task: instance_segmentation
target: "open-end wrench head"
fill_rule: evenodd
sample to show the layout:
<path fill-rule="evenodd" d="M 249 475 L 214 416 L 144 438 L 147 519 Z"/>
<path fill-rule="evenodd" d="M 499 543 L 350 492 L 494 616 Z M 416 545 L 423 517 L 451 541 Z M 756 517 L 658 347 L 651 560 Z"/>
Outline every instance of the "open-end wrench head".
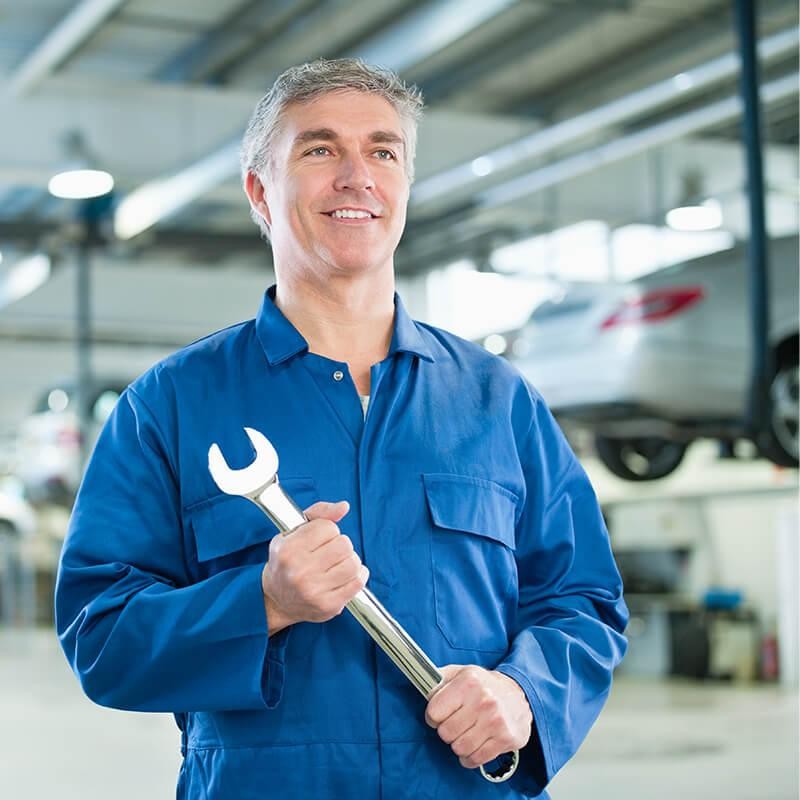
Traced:
<path fill-rule="evenodd" d="M 252 497 L 260 493 L 264 488 L 275 480 L 278 470 L 278 456 L 274 447 L 264 435 L 253 428 L 245 427 L 246 432 L 255 451 L 255 460 L 248 466 L 241 469 L 232 469 L 226 462 L 218 445 L 214 442 L 209 449 L 208 464 L 211 475 L 220 490 L 226 494 Z"/>

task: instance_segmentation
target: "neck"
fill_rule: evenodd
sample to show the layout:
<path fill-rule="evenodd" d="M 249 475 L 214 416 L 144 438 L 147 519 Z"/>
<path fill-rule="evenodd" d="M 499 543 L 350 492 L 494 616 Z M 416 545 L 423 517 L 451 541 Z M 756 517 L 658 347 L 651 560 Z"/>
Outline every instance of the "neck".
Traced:
<path fill-rule="evenodd" d="M 359 279 L 328 280 L 323 285 L 309 280 L 307 275 L 300 281 L 293 274 L 283 275 L 278 272 L 275 303 L 284 315 L 300 332 L 308 342 L 310 351 L 333 359 L 354 364 L 372 364 L 383 360 L 388 352 L 393 329 L 394 313 L 394 275 L 390 272 L 382 276 L 369 276 Z"/>

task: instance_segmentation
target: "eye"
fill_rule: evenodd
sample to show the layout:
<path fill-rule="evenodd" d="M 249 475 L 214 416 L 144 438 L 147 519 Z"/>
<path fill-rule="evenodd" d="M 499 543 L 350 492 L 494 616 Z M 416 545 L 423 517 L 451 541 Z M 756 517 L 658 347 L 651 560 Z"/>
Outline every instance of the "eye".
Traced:
<path fill-rule="evenodd" d="M 325 146 L 318 146 L 306 152 L 306 155 L 324 155 L 331 151 Z"/>
<path fill-rule="evenodd" d="M 396 158 L 395 154 L 391 151 L 386 149 L 382 149 L 375 152 L 377 156 L 378 156 L 379 160 L 395 160 Z"/>

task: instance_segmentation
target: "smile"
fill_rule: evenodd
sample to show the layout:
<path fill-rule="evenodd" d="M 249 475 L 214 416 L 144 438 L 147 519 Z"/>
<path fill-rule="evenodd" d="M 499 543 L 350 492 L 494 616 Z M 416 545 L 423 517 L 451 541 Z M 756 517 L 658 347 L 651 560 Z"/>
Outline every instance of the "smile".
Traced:
<path fill-rule="evenodd" d="M 378 217 L 367 210 L 363 209 L 341 208 L 343 209 L 336 209 L 330 212 L 326 212 L 326 215 L 338 221 L 367 221 Z"/>

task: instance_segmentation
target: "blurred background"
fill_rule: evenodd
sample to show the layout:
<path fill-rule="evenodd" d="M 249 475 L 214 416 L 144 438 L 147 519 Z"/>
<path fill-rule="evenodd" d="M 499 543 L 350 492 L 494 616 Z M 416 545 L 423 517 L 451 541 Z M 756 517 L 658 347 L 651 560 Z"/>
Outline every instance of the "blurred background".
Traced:
<path fill-rule="evenodd" d="M 0 3 L 0 703 L 0 795 L 7 798 L 171 797 L 181 754 L 172 717 L 100 710 L 82 696 L 53 636 L 52 597 L 57 560 L 84 462 L 108 413 L 127 384 L 161 357 L 211 331 L 253 316 L 273 276 L 270 251 L 251 222 L 238 174 L 237 144 L 256 101 L 285 67 L 314 58 L 352 55 L 393 68 L 427 97 L 407 227 L 396 257 L 398 288 L 413 316 L 471 339 L 512 362 L 546 398 L 594 483 L 605 513 L 631 611 L 630 647 L 607 708 L 580 752 L 552 783 L 553 798 L 706 798 L 788 800 L 798 796 L 798 26 L 794 0 L 136 0 L 5 0 Z"/>

